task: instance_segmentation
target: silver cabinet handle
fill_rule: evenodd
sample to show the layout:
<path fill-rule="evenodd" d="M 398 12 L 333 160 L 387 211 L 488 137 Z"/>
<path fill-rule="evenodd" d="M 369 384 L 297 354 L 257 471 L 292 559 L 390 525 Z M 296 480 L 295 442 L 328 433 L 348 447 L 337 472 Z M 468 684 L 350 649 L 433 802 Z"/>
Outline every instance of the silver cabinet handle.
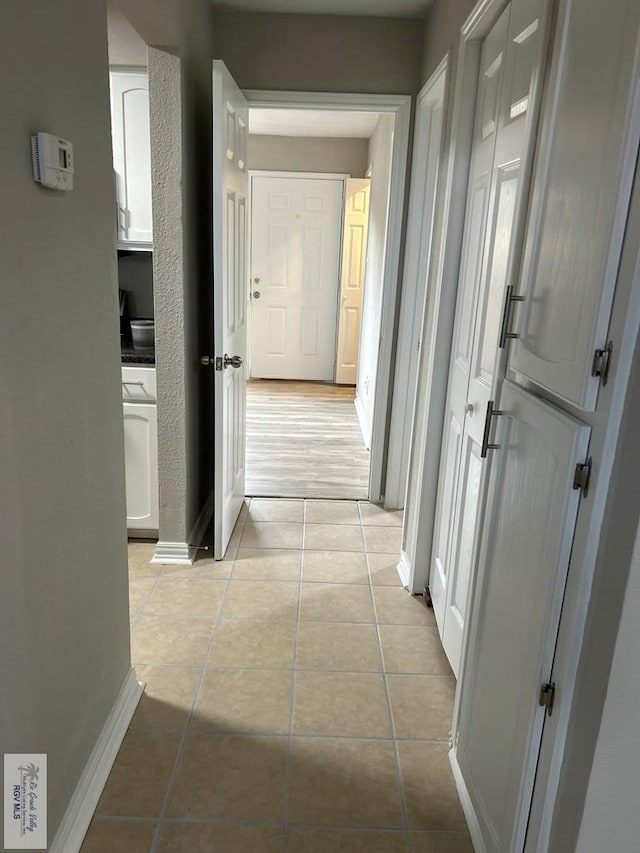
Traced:
<path fill-rule="evenodd" d="M 519 338 L 519 333 L 509 332 L 508 329 L 511 317 L 511 307 L 513 303 L 520 303 L 525 301 L 524 296 L 516 295 L 513 294 L 513 285 L 506 286 L 506 292 L 499 343 L 499 348 L 504 349 L 506 345 L 507 339 L 515 339 Z"/>
<path fill-rule="evenodd" d="M 496 450 L 500 448 L 500 444 L 490 443 L 489 442 L 492 418 L 494 416 L 502 416 L 507 414 L 504 410 L 493 409 L 494 401 L 490 399 L 487 404 L 486 416 L 480 458 L 486 458 L 488 450 Z"/>

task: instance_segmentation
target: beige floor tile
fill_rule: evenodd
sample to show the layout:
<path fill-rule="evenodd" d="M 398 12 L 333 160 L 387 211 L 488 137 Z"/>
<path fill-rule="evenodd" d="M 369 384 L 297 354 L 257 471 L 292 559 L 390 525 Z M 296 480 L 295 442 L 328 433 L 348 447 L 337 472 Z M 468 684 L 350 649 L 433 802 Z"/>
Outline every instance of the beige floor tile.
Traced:
<path fill-rule="evenodd" d="M 322 523 L 356 525 L 360 525 L 357 503 L 353 501 L 333 501 L 311 500 L 306 502 L 306 523 Z"/>
<path fill-rule="evenodd" d="M 363 525 L 367 525 L 398 527 L 402 527 L 403 523 L 404 512 L 401 510 L 394 511 L 388 510 L 381 506 L 370 502 L 360 502 L 359 505 L 362 522 Z"/>
<path fill-rule="evenodd" d="M 202 675 L 202 670 L 198 668 L 163 666 L 136 666 L 137 679 L 145 683 L 145 690 L 136 709 L 130 728 L 180 728 L 186 725 L 199 681 Z"/>
<path fill-rule="evenodd" d="M 302 537 L 303 525 L 299 523 L 279 522 L 255 522 L 251 520 L 246 523 L 240 542 L 241 547 L 246 548 L 300 549 L 302 545 Z"/>
<path fill-rule="evenodd" d="M 291 671 L 209 669 L 205 677 L 193 720 L 193 727 L 225 733 L 284 734 L 289 732 L 291 699 L 293 675 Z"/>
<path fill-rule="evenodd" d="M 179 619 L 209 619 L 213 620 L 217 617 L 224 592 L 228 581 L 209 579 L 195 578 L 191 579 L 183 578 L 170 578 L 160 577 L 145 607 L 145 615 Z"/>
<path fill-rule="evenodd" d="M 261 580 L 298 581 L 300 577 L 302 551 L 293 550 L 255 549 L 240 548 L 235 559 L 232 575 L 234 579 Z"/>
<path fill-rule="evenodd" d="M 367 557 L 371 579 L 371 583 L 375 586 L 388 586 L 402 588 L 400 577 L 397 570 L 398 560 L 398 554 L 387 554 L 369 553 Z"/>
<path fill-rule="evenodd" d="M 359 826 L 397 828 L 403 826 L 392 741 L 354 741 L 346 739 L 319 739 L 295 738 L 293 742 L 289 817 L 293 823 L 324 824 L 339 826 Z"/>
<path fill-rule="evenodd" d="M 435 626 L 435 620 L 432 609 L 425 607 L 423 596 L 414 596 L 401 587 L 380 586 L 374 589 L 374 596 L 378 622 L 384 624 Z"/>
<path fill-rule="evenodd" d="M 363 531 L 365 544 L 365 548 L 368 553 L 397 553 L 399 558 L 402 547 L 402 529 L 397 527 L 381 526 L 363 526 Z"/>
<path fill-rule="evenodd" d="M 131 577 L 156 576 L 162 571 L 162 565 L 158 564 L 153 564 L 150 562 L 155 552 L 156 542 L 140 541 L 129 541 L 128 546 L 128 554 L 129 572 Z"/>
<path fill-rule="evenodd" d="M 162 577 L 206 578 L 219 579 L 227 579 L 231 574 L 233 564 L 233 560 L 214 560 L 209 557 L 202 556 L 196 559 L 193 565 L 164 565 L 162 571 Z"/>
<path fill-rule="evenodd" d="M 301 735 L 315 735 L 380 738 L 389 738 L 392 734 L 383 676 L 374 674 L 357 674 L 300 671 L 296 674 L 294 732 Z"/>
<path fill-rule="evenodd" d="M 282 820 L 284 808 L 285 771 L 288 739 L 271 737 L 216 736 L 205 734 L 191 734 L 186 743 L 169 803 L 169 816 L 176 817 L 224 818 L 243 820 Z"/>
<path fill-rule="evenodd" d="M 234 621 L 220 623 L 217 628 L 209 660 L 210 666 L 237 667 L 254 667 L 272 669 L 280 668 L 284 669 L 293 667 L 295 638 L 295 623 Z"/>
<path fill-rule="evenodd" d="M 376 627 L 369 624 L 348 624 L 313 622 L 301 622 L 299 628 L 296 662 L 297 669 L 364 671 L 381 671 L 382 666 Z"/>
<path fill-rule="evenodd" d="M 451 675 L 451 670 L 439 639 L 436 627 L 382 625 L 379 627 L 383 653 L 384 665 L 386 672 L 405 674 L 415 673 L 433 675 Z"/>
<path fill-rule="evenodd" d="M 411 741 L 398 744 L 409 827 L 417 829 L 444 830 L 466 830 L 466 822 L 458 797 L 450 767 L 448 755 L 449 746 L 445 743 Z"/>
<path fill-rule="evenodd" d="M 280 499 L 267 499 L 253 498 L 249 510 L 249 516 L 252 521 L 265 522 L 291 522 L 302 523 L 304 516 L 304 501 L 301 499 L 294 500 Z"/>
<path fill-rule="evenodd" d="M 222 620 L 239 619 L 285 621 L 295 620 L 297 616 L 299 591 L 299 584 L 295 583 L 275 581 L 252 581 L 232 580 L 229 584 L 221 615 Z"/>
<path fill-rule="evenodd" d="M 301 593 L 300 619 L 304 620 L 335 622 L 375 622 L 371 593 L 369 587 L 364 585 L 308 583 L 303 583 Z"/>
<path fill-rule="evenodd" d="M 453 676 L 389 675 L 388 682 L 397 738 L 431 739 L 436 738 L 447 739 L 451 729 L 456 683 Z"/>
<path fill-rule="evenodd" d="M 90 825 L 79 853 L 149 853 L 156 827 L 155 822 L 118 821 L 94 819 Z"/>
<path fill-rule="evenodd" d="M 310 550 L 363 551 L 364 549 L 361 527 L 356 525 L 318 524 L 310 524 L 306 523 L 305 528 L 304 548 Z"/>
<path fill-rule="evenodd" d="M 166 790 L 182 735 L 177 733 L 163 731 L 131 730 L 126 734 L 97 807 L 96 814 L 101 815 L 141 817 L 159 817 L 161 812 Z"/>
<path fill-rule="evenodd" d="M 308 827 L 295 827 L 288 832 L 286 846 L 286 853 L 406 853 L 406 843 L 404 831 L 395 830 L 324 829 Z"/>
<path fill-rule="evenodd" d="M 153 585 L 156 581 L 156 577 L 132 577 L 129 582 L 129 591 L 130 615 L 133 616 L 140 610 L 146 599 Z"/>
<path fill-rule="evenodd" d="M 317 551 L 305 550 L 303 554 L 303 580 L 310 582 L 348 583 L 368 584 L 369 580 L 365 555 L 359 552 L 348 551 L 344 552 L 338 551 Z"/>
<path fill-rule="evenodd" d="M 474 853 L 474 849 L 468 832 L 457 832 L 417 831 L 410 833 L 410 837 L 412 853 Z"/>
<path fill-rule="evenodd" d="M 143 615 L 133 627 L 131 636 L 132 658 L 134 664 L 171 664 L 189 666 L 203 666 L 213 627 L 212 620 L 191 620 L 162 618 Z"/>
<path fill-rule="evenodd" d="M 281 831 L 278 827 L 207 824 L 194 824 L 175 822 L 169 822 L 163 828 L 162 839 L 157 853 L 281 853 Z"/>

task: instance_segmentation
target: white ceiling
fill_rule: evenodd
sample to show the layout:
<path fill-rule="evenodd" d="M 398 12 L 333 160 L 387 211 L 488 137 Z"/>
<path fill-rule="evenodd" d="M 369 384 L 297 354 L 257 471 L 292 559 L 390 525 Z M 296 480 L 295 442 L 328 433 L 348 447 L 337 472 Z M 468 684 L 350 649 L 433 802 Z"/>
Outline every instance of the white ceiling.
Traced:
<path fill-rule="evenodd" d="M 249 112 L 249 134 L 309 137 L 327 137 L 368 138 L 373 134 L 380 113 L 299 109 L 273 109 L 251 108 Z"/>
<path fill-rule="evenodd" d="M 431 4 L 433 0 L 223 0 L 219 2 L 213 1 L 216 8 L 240 11 L 255 11 L 277 13 L 317 14 L 395 17 L 422 17 Z"/>

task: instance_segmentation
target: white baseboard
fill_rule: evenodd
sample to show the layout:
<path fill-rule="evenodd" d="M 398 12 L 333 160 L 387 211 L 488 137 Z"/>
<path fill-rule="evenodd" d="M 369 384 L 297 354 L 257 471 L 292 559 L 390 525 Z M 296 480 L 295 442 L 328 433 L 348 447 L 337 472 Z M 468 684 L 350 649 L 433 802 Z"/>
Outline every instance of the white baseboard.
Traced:
<path fill-rule="evenodd" d="M 137 681 L 135 671 L 131 668 L 126 676 L 119 694 L 112 708 L 89 758 L 53 841 L 48 849 L 50 853 L 78 853 L 82 845 L 86 833 L 114 762 L 143 690 L 143 685 Z"/>
<path fill-rule="evenodd" d="M 458 762 L 455 747 L 449 751 L 449 758 L 457 790 L 469 829 L 475 853 L 486 853 L 486 848 L 476 813 L 474 808 Z"/>
<path fill-rule="evenodd" d="M 398 574 L 401 580 L 403 587 L 409 588 L 409 585 L 411 577 L 411 565 L 408 556 L 405 551 L 402 551 L 397 567 Z"/>
<path fill-rule="evenodd" d="M 151 563 L 157 564 L 180 565 L 193 565 L 199 545 L 213 514 L 213 495 L 210 495 L 207 501 L 202 508 L 189 536 L 189 542 L 180 542 L 158 541 Z"/>
<path fill-rule="evenodd" d="M 371 448 L 371 424 L 368 419 L 361 398 L 356 394 L 354 404 L 365 446 L 369 451 Z"/>

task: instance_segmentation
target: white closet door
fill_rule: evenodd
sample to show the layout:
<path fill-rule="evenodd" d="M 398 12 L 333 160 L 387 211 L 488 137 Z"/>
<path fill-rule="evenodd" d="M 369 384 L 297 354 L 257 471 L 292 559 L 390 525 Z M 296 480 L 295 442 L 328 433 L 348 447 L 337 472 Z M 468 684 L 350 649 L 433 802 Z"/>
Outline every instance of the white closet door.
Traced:
<path fill-rule="evenodd" d="M 595 409 L 600 379 L 592 374 L 594 350 L 606 348 L 608 323 L 636 159 L 640 119 L 640 70 L 639 65 L 640 5 L 636 0 L 620 0 L 613 15 L 605 13 L 600 0 L 582 0 L 569 6 L 563 38 L 557 38 L 552 67 L 553 86 L 549 90 L 534 176 L 534 187 L 524 253 L 521 290 L 526 302 L 516 307 L 513 328 L 521 336 L 511 344 L 510 365 L 517 373 L 586 411 Z"/>
<path fill-rule="evenodd" d="M 538 701 L 541 684 L 550 677 L 574 530 L 581 492 L 573 488 L 575 465 L 585 461 L 590 429 L 509 382 L 504 383 L 500 406 L 505 413 L 495 425 L 495 442 L 499 444 L 491 470 L 487 514 L 488 523 L 483 531 L 478 576 L 455 742 L 455 759 L 478 819 L 487 853 L 522 850 L 544 716 Z"/>
<path fill-rule="evenodd" d="M 217 60 L 213 64 L 213 109 L 214 125 L 213 164 L 214 186 L 213 198 L 214 226 L 214 342 L 215 348 L 214 413 L 215 453 L 214 548 L 215 560 L 223 557 L 244 499 L 245 479 L 246 389 L 245 359 L 246 355 L 247 259 L 247 210 L 248 178 L 246 168 L 246 139 L 248 123 L 248 109 L 244 97 L 223 63 Z"/>
<path fill-rule="evenodd" d="M 491 176 L 495 146 L 505 45 L 509 15 L 508 6 L 484 42 L 482 50 L 471 165 L 467 196 L 466 216 L 459 282 L 459 287 L 442 445 L 430 590 L 436 619 L 442 636 L 445 621 L 451 566 L 451 545 L 455 532 L 455 510 L 470 370 L 475 322 L 475 306 L 481 279 L 485 232 L 489 207 Z"/>
<path fill-rule="evenodd" d="M 257 378 L 333 381 L 335 372 L 338 293 L 340 277 L 340 249 L 344 182 L 336 179 L 275 177 L 256 176 L 252 179 L 251 298 L 251 376 Z"/>

